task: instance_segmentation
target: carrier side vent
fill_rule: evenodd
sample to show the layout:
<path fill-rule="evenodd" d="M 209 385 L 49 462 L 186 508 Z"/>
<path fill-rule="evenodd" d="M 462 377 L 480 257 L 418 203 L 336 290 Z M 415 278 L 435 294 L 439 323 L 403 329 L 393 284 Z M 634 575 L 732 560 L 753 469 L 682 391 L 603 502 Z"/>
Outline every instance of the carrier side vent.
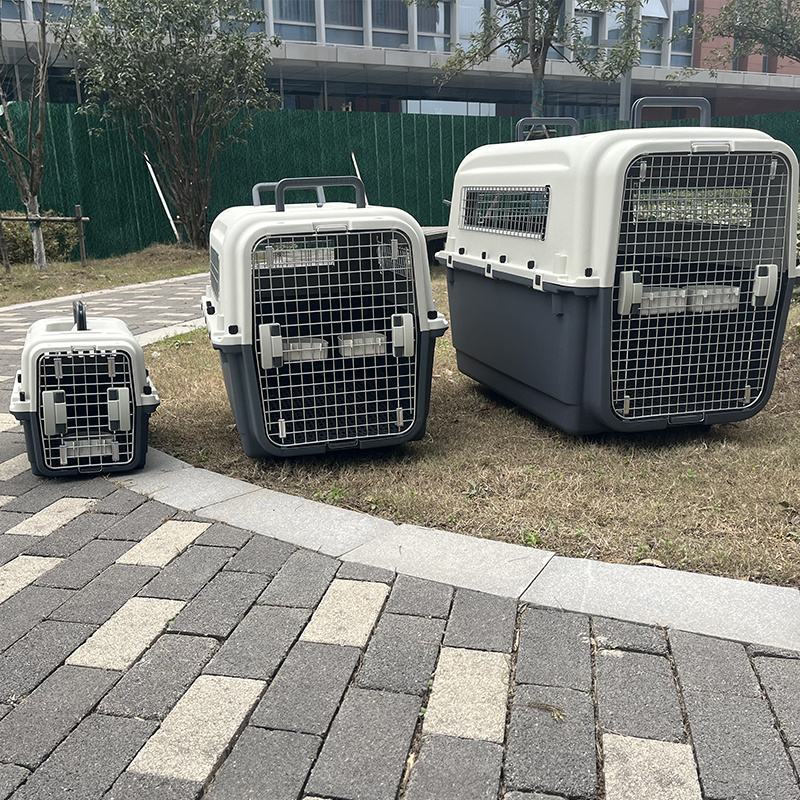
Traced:
<path fill-rule="evenodd" d="M 476 230 L 520 236 L 544 240 L 549 209 L 550 193 L 550 186 L 528 187 L 462 187 L 460 228 L 470 230 Z"/>

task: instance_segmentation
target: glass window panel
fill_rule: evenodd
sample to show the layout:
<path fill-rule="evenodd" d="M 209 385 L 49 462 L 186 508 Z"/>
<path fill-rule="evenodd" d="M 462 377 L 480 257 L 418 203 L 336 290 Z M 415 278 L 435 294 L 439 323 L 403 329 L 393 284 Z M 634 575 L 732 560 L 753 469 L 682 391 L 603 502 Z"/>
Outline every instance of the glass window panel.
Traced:
<path fill-rule="evenodd" d="M 676 67 L 692 67 L 692 56 L 690 55 L 677 54 L 673 53 L 671 57 L 671 66 Z"/>
<path fill-rule="evenodd" d="M 291 41 L 316 41 L 316 29 L 312 26 L 292 25 L 277 23 L 275 25 L 275 32 L 283 39 Z"/>
<path fill-rule="evenodd" d="M 69 10 L 68 6 L 58 3 L 48 3 L 47 8 L 48 18 L 53 19 L 66 18 L 68 14 Z M 33 18 L 36 20 L 41 20 L 43 3 L 39 2 L 32 2 Z M 15 7 L 14 12 L 14 18 L 19 19 L 17 11 Z M 25 18 L 23 9 L 23 19 Z"/>
<path fill-rule="evenodd" d="M 24 3 L 20 2 L 19 5 L 11 0 L 2 0 L 1 10 L 2 18 L 5 19 L 20 20 L 20 8 L 22 12 L 22 20 L 26 19 L 26 16 Z"/>
<path fill-rule="evenodd" d="M 363 45 L 363 30 L 326 28 L 326 42 L 336 44 L 340 44 Z"/>
<path fill-rule="evenodd" d="M 404 0 L 372 0 L 373 27 L 383 29 L 407 31 L 408 27 L 408 8 Z"/>
<path fill-rule="evenodd" d="M 652 50 L 656 49 L 661 50 L 661 39 L 663 32 L 663 24 L 657 21 L 645 19 L 642 23 L 642 43 L 643 49 L 647 49 Z"/>
<path fill-rule="evenodd" d="M 436 33 L 449 35 L 450 31 L 450 3 L 439 3 L 439 5 L 434 7 L 418 7 L 418 31 L 421 33 Z"/>
<path fill-rule="evenodd" d="M 676 0 L 673 4 L 673 30 L 675 34 L 679 34 L 682 28 L 691 26 L 694 13 L 694 5 L 693 0 Z M 673 42 L 672 47 L 673 53 L 692 54 L 692 41 L 691 36 L 679 38 Z"/>
<path fill-rule="evenodd" d="M 462 39 L 468 39 L 471 34 L 479 31 L 484 11 L 490 12 L 490 0 L 459 0 L 459 37 Z"/>
<path fill-rule="evenodd" d="M 362 0 L 325 0 L 325 18 L 326 24 L 353 27 L 363 27 L 363 4 Z"/>
<path fill-rule="evenodd" d="M 640 63 L 643 65 L 648 65 L 657 66 L 661 64 L 661 52 L 642 52 L 641 61 Z"/>
<path fill-rule="evenodd" d="M 314 0 L 274 0 L 274 11 L 275 19 L 279 21 L 302 22 L 315 23 L 315 5 Z"/>
<path fill-rule="evenodd" d="M 418 49 L 421 50 L 437 52 L 445 52 L 449 50 L 449 38 L 429 36 L 418 36 Z"/>
<path fill-rule="evenodd" d="M 667 12 L 665 3 L 661 0 L 645 0 L 642 6 L 642 17 L 651 17 L 665 20 L 669 18 L 669 14 Z"/>
<path fill-rule="evenodd" d="M 398 48 L 409 43 L 407 34 L 395 33 L 389 33 L 373 31 L 373 44 L 375 47 Z"/>
<path fill-rule="evenodd" d="M 606 17 L 606 21 L 607 33 L 606 38 L 610 41 L 617 41 L 623 37 L 623 27 L 622 23 L 618 21 L 616 13 L 611 12 L 607 12 Z"/>
<path fill-rule="evenodd" d="M 583 33 L 583 39 L 585 43 L 595 46 L 599 44 L 599 17 L 587 15 L 575 15 L 580 22 Z"/>

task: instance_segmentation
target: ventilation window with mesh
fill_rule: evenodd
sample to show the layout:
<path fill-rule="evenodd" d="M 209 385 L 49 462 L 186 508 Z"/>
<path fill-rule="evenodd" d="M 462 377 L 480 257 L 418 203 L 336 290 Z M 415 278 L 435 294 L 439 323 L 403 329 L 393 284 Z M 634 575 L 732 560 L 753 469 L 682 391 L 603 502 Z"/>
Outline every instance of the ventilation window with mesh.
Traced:
<path fill-rule="evenodd" d="M 530 237 L 544 240 L 545 236 L 550 197 L 550 186 L 543 187 L 464 187 L 462 193 L 461 228 Z"/>

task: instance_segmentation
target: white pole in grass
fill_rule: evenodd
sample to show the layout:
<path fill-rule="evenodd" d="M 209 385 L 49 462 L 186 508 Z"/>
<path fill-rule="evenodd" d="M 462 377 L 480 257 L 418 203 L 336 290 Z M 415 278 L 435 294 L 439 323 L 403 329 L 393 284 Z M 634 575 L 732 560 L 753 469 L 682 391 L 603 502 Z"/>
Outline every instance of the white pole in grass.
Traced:
<path fill-rule="evenodd" d="M 177 242 L 180 243 L 181 239 L 174 221 L 172 217 L 151 163 L 146 153 L 144 156 L 148 170 L 157 192 L 174 234 Z"/>
<path fill-rule="evenodd" d="M 359 168 L 356 159 L 355 153 L 351 149 L 351 158 L 355 169 L 356 175 L 360 181 L 362 180 Z M 369 205 L 366 195 L 366 189 L 365 192 L 365 205 Z"/>

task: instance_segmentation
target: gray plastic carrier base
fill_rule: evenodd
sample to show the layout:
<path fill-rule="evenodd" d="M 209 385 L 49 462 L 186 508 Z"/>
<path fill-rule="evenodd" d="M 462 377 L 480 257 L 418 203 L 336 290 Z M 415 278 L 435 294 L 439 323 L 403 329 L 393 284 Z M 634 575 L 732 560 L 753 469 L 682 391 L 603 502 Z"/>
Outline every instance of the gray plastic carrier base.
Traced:
<path fill-rule="evenodd" d="M 372 437 L 357 437 L 310 444 L 275 445 L 267 436 L 264 411 L 260 400 L 262 392 L 256 367 L 256 356 L 253 346 L 214 347 L 219 351 L 225 386 L 245 454 L 253 459 L 271 456 L 283 457 L 319 454 L 332 451 L 383 447 L 421 439 L 425 434 L 429 407 L 435 337 L 441 332 L 417 331 L 418 342 L 416 388 L 416 401 L 413 424 L 402 432 Z"/>
<path fill-rule="evenodd" d="M 547 291 L 533 290 L 531 280 L 525 284 L 488 278 L 470 269 L 447 267 L 447 280 L 453 341 L 460 371 L 539 417 L 571 434 L 582 435 L 613 431 L 635 432 L 685 426 L 706 426 L 746 419 L 758 413 L 768 401 L 773 387 L 792 291 L 793 279 L 784 280 L 776 307 L 776 321 L 761 393 L 746 407 L 700 413 L 672 414 L 639 419 L 624 419 L 612 408 L 611 365 L 611 344 L 613 316 L 613 288 L 605 288 L 574 291 L 557 285 L 546 286 Z"/>

